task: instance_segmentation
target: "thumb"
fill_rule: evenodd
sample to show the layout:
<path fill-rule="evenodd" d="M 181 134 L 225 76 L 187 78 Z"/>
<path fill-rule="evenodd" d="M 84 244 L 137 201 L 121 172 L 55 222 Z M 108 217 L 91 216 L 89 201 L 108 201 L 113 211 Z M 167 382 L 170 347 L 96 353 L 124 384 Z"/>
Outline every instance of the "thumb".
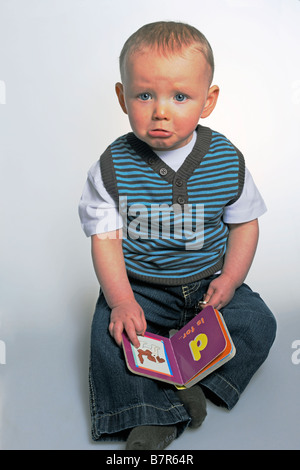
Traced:
<path fill-rule="evenodd" d="M 204 295 L 203 299 L 207 305 L 208 304 L 209 304 L 211 299 L 214 294 L 215 290 L 210 284 L 207 291 Z"/>

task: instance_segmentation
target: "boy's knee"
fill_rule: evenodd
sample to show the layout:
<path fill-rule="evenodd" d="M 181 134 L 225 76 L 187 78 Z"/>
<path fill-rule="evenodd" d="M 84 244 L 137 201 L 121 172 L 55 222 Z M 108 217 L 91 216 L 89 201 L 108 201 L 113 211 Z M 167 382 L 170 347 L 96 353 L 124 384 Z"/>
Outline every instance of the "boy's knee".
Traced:
<path fill-rule="evenodd" d="M 276 336 L 277 327 L 277 323 L 275 318 L 271 311 L 266 307 L 266 309 L 257 312 L 255 316 L 252 317 L 252 334 L 253 346 L 256 351 L 260 355 L 264 358 L 267 356 Z"/>
<path fill-rule="evenodd" d="M 225 307 L 223 315 L 228 328 L 231 334 L 236 347 L 248 349 L 248 353 L 258 356 L 264 360 L 267 356 L 276 336 L 277 324 L 276 320 L 273 314 L 258 294 L 251 291 L 250 287 L 246 286 L 239 293 L 238 300 L 230 303 L 227 308 Z"/>
<path fill-rule="evenodd" d="M 258 322 L 258 326 L 262 331 L 265 341 L 269 343 L 270 347 L 275 340 L 277 328 L 277 323 L 275 317 L 269 308 L 257 293 L 253 293 L 257 298 L 258 302 L 256 306 L 257 310 L 257 314 L 256 318 Z"/>
<path fill-rule="evenodd" d="M 267 320 L 266 331 L 268 332 L 268 336 L 267 334 L 270 343 L 270 347 L 272 345 L 275 339 L 277 330 L 277 322 L 274 315 L 270 312 L 270 313 L 267 318 Z"/>
<path fill-rule="evenodd" d="M 252 327 L 257 336 L 263 337 L 265 342 L 271 346 L 275 339 L 276 335 L 277 327 L 277 323 L 275 317 L 269 308 L 265 303 L 258 293 L 252 291 L 249 285 L 243 284 L 239 290 L 239 299 L 238 299 L 241 303 L 242 308 L 246 311 L 250 319 L 250 323 Z"/>

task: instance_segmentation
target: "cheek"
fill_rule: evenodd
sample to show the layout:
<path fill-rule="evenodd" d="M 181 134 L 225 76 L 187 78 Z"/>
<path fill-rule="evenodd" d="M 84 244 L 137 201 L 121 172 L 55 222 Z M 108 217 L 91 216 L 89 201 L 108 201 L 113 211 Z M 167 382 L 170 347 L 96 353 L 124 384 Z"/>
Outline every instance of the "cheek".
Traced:
<path fill-rule="evenodd" d="M 204 106 L 203 106 L 199 104 L 195 104 L 195 105 L 185 109 L 183 114 L 182 112 L 180 116 L 177 118 L 181 120 L 182 125 L 186 128 L 191 127 L 196 127 L 203 111 Z"/>
<path fill-rule="evenodd" d="M 132 106 L 132 107 L 128 109 L 128 114 L 130 122 L 133 127 L 138 128 L 144 127 L 147 122 L 148 121 L 151 114 L 150 110 L 146 107 L 144 107 Z"/>
<path fill-rule="evenodd" d="M 176 124 L 179 125 L 183 132 L 184 131 L 189 130 L 196 127 L 198 123 L 200 116 L 197 112 L 197 114 L 190 113 L 186 113 L 183 115 L 177 116 L 177 122 Z M 175 124 L 175 119 L 174 118 L 174 122 Z"/>

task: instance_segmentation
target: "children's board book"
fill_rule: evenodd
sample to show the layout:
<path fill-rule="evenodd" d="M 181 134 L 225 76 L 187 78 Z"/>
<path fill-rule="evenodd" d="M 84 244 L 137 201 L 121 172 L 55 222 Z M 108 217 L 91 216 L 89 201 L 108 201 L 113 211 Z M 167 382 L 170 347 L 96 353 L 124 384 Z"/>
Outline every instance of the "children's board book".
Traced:
<path fill-rule="evenodd" d="M 223 318 L 220 312 L 211 306 L 207 306 L 196 315 L 191 321 L 169 338 L 151 333 L 146 331 L 144 336 L 138 336 L 140 347 L 135 349 L 125 333 L 122 334 L 122 341 L 127 365 L 130 371 L 134 373 L 174 384 L 178 388 L 189 388 L 234 357 L 235 353 L 235 347 L 230 336 Z"/>

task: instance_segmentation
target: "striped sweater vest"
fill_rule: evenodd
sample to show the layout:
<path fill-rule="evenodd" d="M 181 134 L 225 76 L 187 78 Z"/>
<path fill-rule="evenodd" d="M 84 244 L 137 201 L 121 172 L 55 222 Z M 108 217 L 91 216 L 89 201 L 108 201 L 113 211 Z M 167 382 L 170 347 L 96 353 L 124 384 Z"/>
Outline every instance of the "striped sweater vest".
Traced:
<path fill-rule="evenodd" d="M 197 130 L 197 139 L 193 149 L 179 169 L 175 172 L 154 153 L 149 146 L 130 133 L 119 138 L 108 147 L 100 159 L 100 164 L 103 181 L 108 192 L 114 198 L 123 217 L 123 250 L 128 276 L 152 283 L 168 285 L 180 285 L 198 280 L 213 274 L 222 268 L 228 235 L 228 228 L 222 219 L 224 207 L 236 201 L 239 197 L 243 188 L 245 168 L 244 159 L 239 150 L 224 136 L 208 128 L 198 125 Z"/>

